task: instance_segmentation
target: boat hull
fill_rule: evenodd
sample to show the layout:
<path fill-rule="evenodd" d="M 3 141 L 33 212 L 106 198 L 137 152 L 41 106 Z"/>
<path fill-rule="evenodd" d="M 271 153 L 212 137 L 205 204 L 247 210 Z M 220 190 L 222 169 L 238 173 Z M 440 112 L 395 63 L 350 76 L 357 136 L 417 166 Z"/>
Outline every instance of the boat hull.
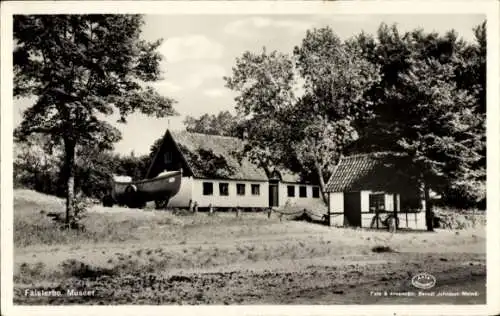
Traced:
<path fill-rule="evenodd" d="M 182 171 L 172 171 L 155 178 L 129 182 L 123 182 L 113 181 L 112 186 L 112 197 L 118 204 L 127 205 L 130 207 L 137 207 L 143 205 L 148 201 L 163 200 L 167 200 L 178 193 L 181 185 L 182 175 Z"/>

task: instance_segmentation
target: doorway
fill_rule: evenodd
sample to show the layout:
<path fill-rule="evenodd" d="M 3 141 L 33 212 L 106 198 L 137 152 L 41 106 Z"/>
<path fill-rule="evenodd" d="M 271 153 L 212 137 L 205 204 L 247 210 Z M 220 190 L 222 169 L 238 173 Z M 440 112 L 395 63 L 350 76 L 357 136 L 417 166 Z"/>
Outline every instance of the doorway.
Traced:
<path fill-rule="evenodd" d="M 361 227 L 361 192 L 344 192 L 344 226 Z"/>
<path fill-rule="evenodd" d="M 270 183 L 269 186 L 269 207 L 275 207 L 279 206 L 279 198 L 278 183 Z"/>

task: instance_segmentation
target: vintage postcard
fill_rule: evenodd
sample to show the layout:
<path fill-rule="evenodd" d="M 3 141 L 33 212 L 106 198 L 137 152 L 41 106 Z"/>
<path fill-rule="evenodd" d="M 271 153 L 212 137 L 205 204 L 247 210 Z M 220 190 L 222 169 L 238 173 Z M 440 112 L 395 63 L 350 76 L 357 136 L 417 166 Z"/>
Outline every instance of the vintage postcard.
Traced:
<path fill-rule="evenodd" d="M 62 313 L 131 313 L 298 314 L 490 315 L 500 313 L 499 296 L 498 202 L 499 86 L 499 5 L 496 1 L 411 2 L 385 1 L 255 1 L 92 1 L 68 2 L 22 1 L 2 3 L 1 169 L 2 273 L 2 315 Z"/>

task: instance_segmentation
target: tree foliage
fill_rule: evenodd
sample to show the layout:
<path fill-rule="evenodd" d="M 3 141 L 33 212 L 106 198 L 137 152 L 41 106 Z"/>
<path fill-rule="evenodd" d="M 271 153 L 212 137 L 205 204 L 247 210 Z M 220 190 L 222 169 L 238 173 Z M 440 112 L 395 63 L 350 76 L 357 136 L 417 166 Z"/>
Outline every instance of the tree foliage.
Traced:
<path fill-rule="evenodd" d="M 160 117 L 174 114 L 173 100 L 160 95 L 146 83 L 161 79 L 160 66 L 161 56 L 157 50 L 162 41 L 149 42 L 143 41 L 140 37 L 143 18 L 139 15 L 18 15 L 14 17 L 14 34 L 15 46 L 13 54 L 14 66 L 14 93 L 15 97 L 36 96 L 36 102 L 24 112 L 23 120 L 14 135 L 20 140 L 33 133 L 45 133 L 54 144 L 62 144 L 64 151 L 64 163 L 62 175 L 66 183 L 67 207 L 67 219 L 69 223 L 74 192 L 75 151 L 77 147 L 96 147 L 100 149 L 112 149 L 112 144 L 120 139 L 121 135 L 117 129 L 102 118 L 117 111 L 121 122 L 126 123 L 126 116 L 136 111 Z"/>
<path fill-rule="evenodd" d="M 42 135 L 32 135 L 23 142 L 18 142 L 14 143 L 14 159 L 13 163 L 14 179 L 14 186 L 28 188 L 50 194 L 57 194 L 59 190 L 57 181 L 62 163 L 62 153 L 52 148 L 47 138 Z"/>
<path fill-rule="evenodd" d="M 476 39 L 475 43 L 464 42 L 453 29 L 442 36 L 436 33 L 425 33 L 422 29 L 400 34 L 395 26 L 380 25 L 376 38 L 362 34 L 351 40 L 351 44 L 360 48 L 367 59 L 380 66 L 382 78 L 381 84 L 375 87 L 368 95 L 373 101 L 374 118 L 363 131 L 358 146 L 364 150 L 393 150 L 407 152 L 415 161 L 415 171 L 428 188 L 441 193 L 447 202 L 462 206 L 470 206 L 485 198 L 485 191 L 476 188 L 484 188 L 486 151 L 485 114 L 486 25 L 483 23 L 474 29 Z"/>
<path fill-rule="evenodd" d="M 243 123 L 248 132 L 248 154 L 266 166 L 286 165 L 318 179 L 323 192 L 330 173 L 345 146 L 356 138 L 355 125 L 359 115 L 366 106 L 363 93 L 379 80 L 377 69 L 351 47 L 343 43 L 329 27 L 308 31 L 301 45 L 295 47 L 293 57 L 276 52 L 257 54 L 245 53 L 237 61 L 233 71 L 233 76 L 226 78 L 227 86 L 240 94 L 235 98 L 238 114 L 246 118 Z M 302 87 L 298 85 L 299 79 L 304 82 Z M 297 93 L 299 87 L 303 90 L 302 95 Z"/>
<path fill-rule="evenodd" d="M 485 110 L 486 26 L 484 22 L 474 29 L 476 39 L 474 43 L 463 41 L 453 29 L 443 35 L 433 32 L 427 33 L 420 29 L 402 33 L 396 26 L 381 25 L 375 36 L 361 33 L 345 41 L 340 40 L 329 27 L 307 31 L 301 45 L 294 48 L 293 56 L 277 52 L 255 54 L 247 51 L 237 60 L 231 76 L 225 78 L 228 87 L 237 93 L 236 108 L 248 133 L 248 155 L 268 164 L 299 165 L 301 170 L 315 174 L 320 180 L 326 180 L 341 154 L 380 151 L 395 151 L 411 157 L 412 163 L 407 170 L 408 174 L 422 183 L 428 203 L 431 189 L 441 194 L 450 203 L 457 203 L 457 196 L 462 196 L 464 200 L 474 203 L 484 197 L 486 143 L 485 138 Z M 428 206 L 428 220 L 432 214 Z"/>
<path fill-rule="evenodd" d="M 289 115 L 289 110 L 293 105 L 295 99 L 293 89 L 295 84 L 294 67 L 293 63 L 288 55 L 274 51 L 267 53 L 265 49 L 260 53 L 246 52 L 236 60 L 232 76 L 224 78 L 227 87 L 237 92 L 236 103 L 236 111 L 241 120 L 239 124 L 245 132 L 245 154 L 253 161 L 268 171 L 274 166 L 282 163 L 291 148 L 286 143 L 291 137 L 289 128 L 282 124 Z"/>
<path fill-rule="evenodd" d="M 120 155 L 109 151 L 103 151 L 96 148 L 82 148 L 77 149 L 78 153 L 75 163 L 75 191 L 79 192 L 88 197 L 100 199 L 109 193 L 113 174 L 128 176 L 135 180 L 139 180 L 144 178 L 151 161 L 149 156 Z M 51 151 L 43 146 L 47 141 L 43 135 L 29 136 L 27 142 L 15 142 L 14 175 L 14 185 L 18 187 L 30 188 L 43 193 L 65 197 L 66 184 L 61 176 L 61 169 L 64 154 L 60 148 Z"/>
<path fill-rule="evenodd" d="M 184 124 L 188 132 L 199 133 L 211 135 L 230 136 L 239 136 L 240 132 L 238 129 L 238 122 L 237 117 L 232 115 L 229 111 L 222 111 L 217 114 L 204 114 L 198 118 L 187 116 L 184 121 Z"/>

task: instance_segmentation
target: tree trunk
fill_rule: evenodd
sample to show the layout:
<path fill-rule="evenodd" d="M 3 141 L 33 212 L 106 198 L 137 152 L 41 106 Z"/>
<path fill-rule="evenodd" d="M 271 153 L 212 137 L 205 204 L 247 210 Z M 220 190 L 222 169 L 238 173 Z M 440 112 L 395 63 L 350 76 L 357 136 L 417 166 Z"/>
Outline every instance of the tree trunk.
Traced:
<path fill-rule="evenodd" d="M 66 216 L 65 220 L 68 227 L 74 213 L 73 207 L 74 193 L 75 188 L 74 187 L 75 182 L 74 175 L 75 151 L 75 142 L 64 138 L 65 157 L 64 164 L 64 174 L 66 186 Z"/>
<path fill-rule="evenodd" d="M 434 218 L 432 208 L 432 204 L 430 198 L 430 188 L 426 185 L 428 184 L 424 183 L 424 189 L 425 209 L 426 223 L 427 231 L 434 231 Z"/>
<path fill-rule="evenodd" d="M 322 197 L 323 200 L 326 205 L 328 205 L 328 197 L 325 191 L 326 184 L 325 183 L 323 177 L 323 173 L 321 167 L 320 168 L 319 164 L 315 164 L 319 180 L 319 184 Z"/>
<path fill-rule="evenodd" d="M 329 206 L 327 193 L 325 191 L 326 186 L 324 181 L 323 174 L 321 167 L 318 163 L 315 163 L 315 167 L 316 167 L 319 180 L 319 183 L 321 194 L 323 201 L 327 207 L 327 212 L 326 216 L 327 216 L 326 220 L 326 224 L 327 226 L 331 226 L 331 221 L 330 210 Z"/>

